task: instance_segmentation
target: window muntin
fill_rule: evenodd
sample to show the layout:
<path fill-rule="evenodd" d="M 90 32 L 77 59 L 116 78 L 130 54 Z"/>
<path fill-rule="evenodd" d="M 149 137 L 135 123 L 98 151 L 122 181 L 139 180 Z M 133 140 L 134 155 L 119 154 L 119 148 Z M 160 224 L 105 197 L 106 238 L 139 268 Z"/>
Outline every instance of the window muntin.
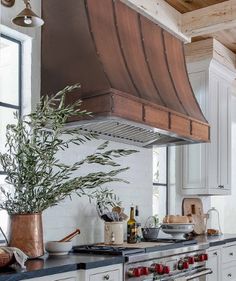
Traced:
<path fill-rule="evenodd" d="M 154 148 L 153 149 L 153 215 L 158 215 L 161 221 L 168 212 L 168 147 L 156 147 Z"/>
<path fill-rule="evenodd" d="M 22 79 L 21 70 L 21 63 L 22 51 L 21 42 L 5 35 L 1 35 L 0 38 L 0 151 L 4 153 L 5 145 L 5 139 L 6 125 L 10 124 L 15 122 L 13 113 L 15 112 L 19 115 L 21 115 L 21 77 Z M 0 166 L 0 174 L 4 174 L 4 173 Z"/>

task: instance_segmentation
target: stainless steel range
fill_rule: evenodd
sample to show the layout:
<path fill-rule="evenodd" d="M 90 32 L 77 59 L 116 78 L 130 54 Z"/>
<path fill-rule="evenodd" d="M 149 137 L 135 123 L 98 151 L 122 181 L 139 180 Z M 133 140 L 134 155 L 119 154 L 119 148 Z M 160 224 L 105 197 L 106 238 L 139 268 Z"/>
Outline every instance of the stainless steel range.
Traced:
<path fill-rule="evenodd" d="M 137 281 L 148 281 L 159 280 L 163 281 L 170 280 L 172 281 L 177 280 L 202 280 L 200 281 L 206 280 L 206 276 L 212 273 L 211 269 L 206 268 L 206 262 L 208 259 L 206 252 L 207 245 L 193 245 L 189 246 L 161 251 L 148 252 L 141 254 L 130 255 L 127 257 L 127 261 L 124 266 L 124 280 Z"/>
<path fill-rule="evenodd" d="M 142 242 L 138 244 L 130 245 L 132 244 L 125 244 L 121 247 L 100 245 L 88 245 L 75 247 L 73 251 L 77 252 L 99 254 L 121 255 L 125 256 L 124 271 L 124 281 L 152 281 L 156 280 L 165 281 L 182 281 L 189 280 L 200 281 L 205 281 L 207 275 L 212 273 L 211 269 L 206 268 L 206 262 L 208 258 L 206 251 L 208 244 L 198 244 L 194 241 L 187 241 L 175 243 L 171 242 Z"/>

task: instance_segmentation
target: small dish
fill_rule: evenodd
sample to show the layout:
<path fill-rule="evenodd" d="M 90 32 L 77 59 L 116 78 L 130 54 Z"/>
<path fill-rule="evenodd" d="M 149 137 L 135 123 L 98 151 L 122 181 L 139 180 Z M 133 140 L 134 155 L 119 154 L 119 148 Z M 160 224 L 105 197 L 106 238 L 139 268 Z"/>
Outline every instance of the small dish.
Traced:
<path fill-rule="evenodd" d="M 63 242 L 54 241 L 50 241 L 46 243 L 45 246 L 46 251 L 50 254 L 48 255 L 67 255 L 72 248 L 72 243 L 71 241 Z"/>

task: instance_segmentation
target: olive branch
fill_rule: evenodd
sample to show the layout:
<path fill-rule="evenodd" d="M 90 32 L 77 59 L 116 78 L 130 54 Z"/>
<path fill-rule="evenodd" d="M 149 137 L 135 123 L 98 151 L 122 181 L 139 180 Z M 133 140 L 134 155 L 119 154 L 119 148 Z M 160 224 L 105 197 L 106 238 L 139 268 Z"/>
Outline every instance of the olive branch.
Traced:
<path fill-rule="evenodd" d="M 0 164 L 3 170 L 6 174 L 5 182 L 12 187 L 10 190 L 0 186 L 1 199 L 0 204 L 0 209 L 6 210 L 10 214 L 34 213 L 41 212 L 49 207 L 57 205 L 59 202 L 71 196 L 74 191 L 78 196 L 88 196 L 90 200 L 98 198 L 106 198 L 110 197 L 111 191 L 105 188 L 101 188 L 92 193 L 91 190 L 111 182 L 128 182 L 118 177 L 121 172 L 127 171 L 128 167 L 122 168 L 114 159 L 134 154 L 137 150 L 114 149 L 108 150 L 108 141 L 99 146 L 94 154 L 89 155 L 83 159 L 70 165 L 66 164 L 58 159 L 58 152 L 62 152 L 66 154 L 67 149 L 72 145 L 81 145 L 96 138 L 96 135 L 90 134 L 85 134 L 78 128 L 65 127 L 66 123 L 71 117 L 82 117 L 90 115 L 91 113 L 81 109 L 81 99 L 72 104 L 66 104 L 66 96 L 73 91 L 81 87 L 79 83 L 74 85 L 66 87 L 53 96 L 44 96 L 40 101 L 35 111 L 20 118 L 15 113 L 16 124 L 11 124 L 7 125 L 6 136 L 6 153 L 0 153 Z M 102 171 L 93 171 L 94 166 L 88 174 L 79 176 L 74 175 L 75 171 L 81 170 L 82 165 L 97 164 L 103 166 L 110 166 L 111 170 L 106 172 Z"/>

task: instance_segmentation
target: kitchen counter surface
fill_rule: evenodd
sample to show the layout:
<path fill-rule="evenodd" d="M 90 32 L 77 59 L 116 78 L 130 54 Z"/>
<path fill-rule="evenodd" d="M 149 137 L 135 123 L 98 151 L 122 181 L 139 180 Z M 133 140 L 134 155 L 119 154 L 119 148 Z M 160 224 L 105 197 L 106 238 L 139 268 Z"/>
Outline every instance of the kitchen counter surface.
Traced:
<path fill-rule="evenodd" d="M 22 270 L 18 269 L 18 270 L 11 269 L 6 271 L 1 270 L 0 275 L 0 281 L 18 281 L 26 279 L 35 278 L 50 275 L 57 274 L 84 269 L 89 269 L 101 267 L 115 264 L 119 264 L 124 262 L 124 257 L 120 256 L 99 255 L 77 254 L 69 254 L 71 255 L 54 257 L 47 256 L 43 258 L 32 260 L 28 260 L 26 263 L 26 269 Z"/>
<path fill-rule="evenodd" d="M 5 271 L 0 271 L 0 281 L 19 281 L 25 279 L 35 278 L 50 275 L 62 273 L 84 269 L 89 269 L 101 267 L 110 265 L 123 263 L 126 259 L 122 256 L 99 255 L 79 254 L 69 254 L 71 255 L 54 257 L 46 256 L 43 258 L 32 260 L 26 261 L 26 270 L 15 270 L 13 269 Z M 227 243 L 236 242 L 236 234 L 223 234 L 225 235 L 210 237 L 202 235 L 194 238 L 200 244 L 204 243 L 204 244 L 208 243 L 210 247 L 221 245 L 223 245 Z M 176 245 L 173 245 L 173 248 L 176 248 Z M 168 249 L 171 248 L 169 244 Z M 161 247 L 160 250 L 164 250 Z"/>
<path fill-rule="evenodd" d="M 202 235 L 195 237 L 195 241 L 196 239 L 198 243 L 209 243 L 209 246 L 212 247 L 214 246 L 223 245 L 227 243 L 236 242 L 236 234 L 222 234 L 224 235 L 216 236 L 206 236 Z"/>

